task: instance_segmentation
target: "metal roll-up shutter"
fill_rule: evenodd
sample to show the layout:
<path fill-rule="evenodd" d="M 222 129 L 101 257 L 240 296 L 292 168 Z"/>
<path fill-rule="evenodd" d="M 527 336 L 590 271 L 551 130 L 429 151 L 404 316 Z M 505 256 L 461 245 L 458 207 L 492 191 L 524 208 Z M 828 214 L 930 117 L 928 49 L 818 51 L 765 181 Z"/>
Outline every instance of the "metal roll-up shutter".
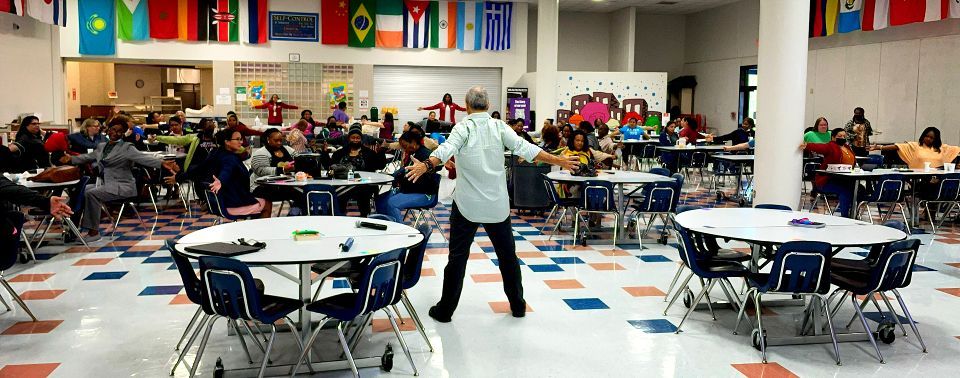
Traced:
<path fill-rule="evenodd" d="M 372 105 L 380 108 L 380 116 L 383 116 L 384 108 L 396 107 L 399 113 L 397 117 L 402 121 L 418 121 L 427 116 L 428 111 L 417 111 L 417 108 L 432 105 L 441 101 L 444 93 L 450 93 L 455 103 L 462 106 L 467 89 L 479 84 L 486 88 L 490 97 L 490 112 L 495 110 L 504 113 L 505 102 L 501 86 L 501 68 L 438 67 L 390 66 L 374 66 L 374 88 Z M 457 118 L 462 117 L 463 112 L 457 112 Z"/>

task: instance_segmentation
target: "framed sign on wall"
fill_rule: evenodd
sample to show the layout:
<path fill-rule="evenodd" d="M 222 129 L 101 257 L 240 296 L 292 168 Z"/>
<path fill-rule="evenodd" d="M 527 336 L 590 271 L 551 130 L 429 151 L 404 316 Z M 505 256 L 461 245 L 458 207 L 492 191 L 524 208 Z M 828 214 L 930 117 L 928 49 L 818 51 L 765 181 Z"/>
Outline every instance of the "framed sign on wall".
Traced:
<path fill-rule="evenodd" d="M 318 29 L 319 21 L 319 14 L 315 13 L 273 12 L 269 12 L 269 24 L 270 28 L 269 37 L 270 40 L 292 41 L 315 42 L 319 41 Z"/>

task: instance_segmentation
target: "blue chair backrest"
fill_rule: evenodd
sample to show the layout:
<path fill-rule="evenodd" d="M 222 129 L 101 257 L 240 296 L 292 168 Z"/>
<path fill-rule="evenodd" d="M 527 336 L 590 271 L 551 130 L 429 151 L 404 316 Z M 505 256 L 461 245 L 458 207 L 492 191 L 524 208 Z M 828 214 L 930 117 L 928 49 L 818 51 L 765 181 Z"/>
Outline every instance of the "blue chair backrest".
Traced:
<path fill-rule="evenodd" d="M 873 190 L 868 197 L 867 201 L 872 202 L 898 202 L 902 200 L 905 193 L 905 183 L 903 175 L 895 174 L 885 174 L 872 181 L 873 186 Z"/>
<path fill-rule="evenodd" d="M 545 188 L 548 194 L 550 201 L 555 204 L 559 203 L 560 198 L 556 186 L 552 180 L 548 178 L 547 174 L 541 174 Z"/>
<path fill-rule="evenodd" d="M 438 204 L 439 198 L 438 193 L 432 193 L 431 200 L 428 204 L 419 208 L 428 208 L 432 209 Z M 430 179 L 434 181 L 434 185 L 438 188 L 442 179 L 441 175 L 436 173 L 430 175 L 425 179 Z"/>
<path fill-rule="evenodd" d="M 307 215 L 335 215 L 339 208 L 336 190 L 333 186 L 322 184 L 312 184 L 304 187 L 304 192 L 306 197 L 307 211 Z"/>
<path fill-rule="evenodd" d="M 236 218 L 231 216 L 230 216 L 222 206 L 219 196 L 208 189 L 204 189 L 204 198 L 208 205 L 209 212 L 222 218 L 226 218 L 232 220 Z M 209 183 L 204 183 L 200 185 L 205 188 L 209 188 Z"/>
<path fill-rule="evenodd" d="M 768 286 L 770 291 L 790 293 L 825 293 L 829 291 L 830 285 L 829 272 L 832 247 L 829 243 L 808 241 L 792 241 L 782 244 L 776 253 L 769 278 Z"/>
<path fill-rule="evenodd" d="M 956 201 L 960 200 L 960 173 L 945 174 L 941 179 L 936 194 L 929 200 L 938 201 Z"/>
<path fill-rule="evenodd" d="M 678 249 L 679 255 L 681 259 L 691 270 L 697 276 L 704 276 L 707 272 L 699 266 L 701 255 L 695 242 L 691 231 L 681 226 L 676 221 L 671 221 L 676 232 L 679 246 Z M 671 220 L 673 220 L 673 216 L 671 214 Z"/>
<path fill-rule="evenodd" d="M 69 205 L 74 213 L 78 213 L 82 211 L 84 206 L 84 202 L 86 187 L 91 179 L 89 176 L 81 176 L 77 184 L 75 184 L 72 197 L 71 196 Z"/>
<path fill-rule="evenodd" d="M 905 233 L 909 233 L 910 230 L 907 227 L 902 221 L 896 220 L 888 220 L 882 224 L 884 226 L 896 229 L 901 231 Z"/>
<path fill-rule="evenodd" d="M 662 213 L 672 212 L 675 210 L 680 198 L 680 191 L 679 186 L 683 179 L 681 174 L 675 174 L 673 177 L 675 181 L 669 182 L 657 182 L 646 184 L 642 190 L 644 194 L 643 201 L 636 205 L 637 209 L 641 212 Z"/>
<path fill-rule="evenodd" d="M 3 215 L 8 217 L 9 223 L 12 227 L 9 232 L 16 232 L 16 235 L 0 235 L 0 272 L 10 268 L 16 264 L 20 250 L 21 237 L 23 230 L 23 226 L 26 221 L 25 215 L 19 211 L 8 211 Z M 6 232 L 8 230 L 2 230 Z"/>
<path fill-rule="evenodd" d="M 864 164 L 871 164 L 876 166 L 877 167 L 882 167 L 884 163 L 884 157 L 883 155 L 875 154 L 870 154 L 872 155 L 868 155 L 868 159 L 866 163 Z"/>
<path fill-rule="evenodd" d="M 918 239 L 907 239 L 892 243 L 885 248 L 880 254 L 871 271 L 871 281 L 868 287 L 877 292 L 900 288 L 908 286 L 911 280 L 914 263 L 921 243 Z"/>
<path fill-rule="evenodd" d="M 758 204 L 754 206 L 754 208 L 759 209 L 765 209 L 780 210 L 791 211 L 793 210 L 789 206 L 777 204 Z"/>
<path fill-rule="evenodd" d="M 656 145 L 652 143 L 648 143 L 643 146 L 642 157 L 643 158 L 652 158 L 656 157 L 657 150 Z"/>
<path fill-rule="evenodd" d="M 257 320 L 262 318 L 261 313 L 260 298 L 253 279 L 248 267 L 243 262 L 228 258 L 213 256 L 203 256 L 199 257 L 201 281 L 205 291 L 207 304 L 214 314 L 234 319 L 240 319 Z"/>
<path fill-rule="evenodd" d="M 376 256 L 368 264 L 357 288 L 358 289 L 354 308 L 357 316 L 377 311 L 396 302 L 402 289 L 401 281 L 402 261 L 405 254 L 404 249 L 396 249 Z"/>
<path fill-rule="evenodd" d="M 418 282 L 421 276 L 421 272 L 425 254 L 425 250 L 432 232 L 432 227 L 425 222 L 417 228 L 423 237 L 422 242 L 412 247 L 408 250 L 402 271 L 402 289 L 408 289 L 414 287 Z"/>
<path fill-rule="evenodd" d="M 661 167 L 654 167 L 649 170 L 649 173 L 664 176 L 670 176 L 670 172 L 668 169 Z"/>
<path fill-rule="evenodd" d="M 580 210 L 597 211 L 615 211 L 617 207 L 614 197 L 614 189 L 612 183 L 605 181 L 588 180 L 583 184 L 582 189 L 583 206 Z"/>
<path fill-rule="evenodd" d="M 194 303 L 199 304 L 203 304 L 202 295 L 202 288 L 201 283 L 196 274 L 191 263 L 187 257 L 175 249 L 176 244 L 173 239 L 167 239 L 163 243 L 173 259 L 182 280 L 186 294 L 189 300 Z"/>

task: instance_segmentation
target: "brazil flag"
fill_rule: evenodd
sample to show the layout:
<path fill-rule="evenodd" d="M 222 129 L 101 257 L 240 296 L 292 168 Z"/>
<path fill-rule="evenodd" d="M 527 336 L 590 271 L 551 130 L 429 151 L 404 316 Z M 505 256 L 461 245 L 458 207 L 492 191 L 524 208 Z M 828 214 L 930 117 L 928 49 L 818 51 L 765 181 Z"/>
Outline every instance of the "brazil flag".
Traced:
<path fill-rule="evenodd" d="M 350 6 L 349 33 L 348 45 L 352 47 L 363 47 L 370 48 L 375 47 L 375 30 L 376 28 L 374 15 L 376 14 L 376 0 L 350 0 Z"/>

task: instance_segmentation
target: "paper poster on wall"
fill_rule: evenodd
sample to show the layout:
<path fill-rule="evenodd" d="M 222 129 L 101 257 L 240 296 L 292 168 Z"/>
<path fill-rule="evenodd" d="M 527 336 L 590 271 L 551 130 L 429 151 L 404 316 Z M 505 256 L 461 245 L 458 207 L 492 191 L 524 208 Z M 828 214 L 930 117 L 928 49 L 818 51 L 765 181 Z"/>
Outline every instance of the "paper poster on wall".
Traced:
<path fill-rule="evenodd" d="M 231 97 L 228 93 L 227 95 L 217 95 L 215 100 L 215 104 L 218 105 L 230 105 L 232 104 Z"/>
<path fill-rule="evenodd" d="M 361 110 L 365 110 L 369 109 L 369 99 L 367 98 L 360 98 L 359 101 L 359 107 Z"/>
<path fill-rule="evenodd" d="M 225 87 L 221 87 L 220 89 L 219 87 L 219 94 L 222 95 L 229 95 L 230 93 L 230 88 Z"/>
<path fill-rule="evenodd" d="M 262 81 L 250 81 L 246 89 L 247 99 L 248 105 L 252 106 L 256 106 L 262 104 L 265 99 L 265 83 Z"/>
<path fill-rule="evenodd" d="M 347 84 L 340 82 L 330 83 L 330 89 L 328 94 L 330 106 L 331 110 L 335 108 L 339 102 L 343 102 L 347 100 Z"/>

